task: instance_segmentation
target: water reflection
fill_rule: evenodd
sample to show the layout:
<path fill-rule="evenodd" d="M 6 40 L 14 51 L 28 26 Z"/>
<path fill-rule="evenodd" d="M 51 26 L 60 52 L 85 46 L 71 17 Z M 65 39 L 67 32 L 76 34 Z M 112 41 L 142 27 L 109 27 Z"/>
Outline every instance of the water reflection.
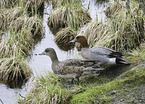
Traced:
<path fill-rule="evenodd" d="M 84 8 L 88 8 L 88 12 L 89 12 L 93 22 L 94 20 L 98 19 L 99 22 L 102 22 L 100 21 L 105 22 L 106 18 L 104 11 L 106 8 L 109 0 L 103 0 L 105 1 L 100 0 L 84 0 L 83 5 L 86 7 Z M 101 1 L 101 3 L 99 2 Z"/>

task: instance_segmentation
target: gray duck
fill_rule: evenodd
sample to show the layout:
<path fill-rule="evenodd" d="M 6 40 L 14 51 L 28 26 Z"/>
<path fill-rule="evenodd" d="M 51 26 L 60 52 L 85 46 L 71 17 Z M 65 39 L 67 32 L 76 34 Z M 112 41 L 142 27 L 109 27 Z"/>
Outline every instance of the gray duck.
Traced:
<path fill-rule="evenodd" d="M 105 66 L 110 65 L 122 64 L 126 64 L 128 65 L 132 63 L 130 62 L 129 62 L 121 57 L 127 55 L 132 55 L 130 54 L 126 54 L 119 52 L 116 51 L 105 47 L 100 47 L 102 46 L 97 47 L 89 48 L 88 41 L 87 43 L 87 38 L 85 36 L 81 35 L 77 35 L 74 40 L 70 41 L 71 42 L 78 42 L 80 43 L 82 48 L 81 49 L 80 53 L 83 58 L 91 60 L 95 60 L 100 63 L 97 64 Z"/>

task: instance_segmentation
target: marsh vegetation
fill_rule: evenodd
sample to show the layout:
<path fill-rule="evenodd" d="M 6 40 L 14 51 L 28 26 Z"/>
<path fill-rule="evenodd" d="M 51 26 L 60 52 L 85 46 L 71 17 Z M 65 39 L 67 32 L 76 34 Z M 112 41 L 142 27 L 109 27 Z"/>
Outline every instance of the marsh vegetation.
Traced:
<path fill-rule="evenodd" d="M 31 69 L 27 61 L 26 60 L 27 57 L 31 55 L 31 50 L 36 43 L 42 39 L 43 35 L 42 20 L 40 17 L 39 13 L 37 13 L 33 12 L 39 9 L 40 5 L 36 5 L 38 6 L 36 10 L 34 10 L 35 5 L 31 6 L 29 5 L 32 3 L 37 3 L 33 1 L 28 1 L 14 0 L 10 2 L 6 0 L 7 1 L 1 1 L 0 16 L 1 21 L 0 28 L 0 34 L 1 38 L 3 37 L 3 39 L 1 39 L 0 45 L 1 49 L 0 50 L 1 55 L 0 58 L 1 58 L 0 65 L 1 69 L 0 70 L 1 79 L 4 83 L 8 83 L 8 85 L 10 85 L 9 82 L 13 82 L 13 85 L 18 87 L 21 87 L 24 83 L 21 82 L 28 80 L 31 77 L 32 73 Z M 18 83 L 23 83 L 19 85 L 21 86 L 17 86 L 18 85 Z M 29 8 L 33 8 L 33 9 L 29 9 Z M 30 12 L 32 13 L 27 13 Z M 11 87 L 13 86 L 8 86 Z"/>
<path fill-rule="evenodd" d="M 63 50 L 67 51 L 74 48 L 75 44 L 70 44 L 69 41 L 73 39 L 78 33 L 83 35 L 87 37 L 89 43 L 89 47 L 103 46 L 119 51 L 132 54 L 132 56 L 124 57 L 124 58 L 133 63 L 131 66 L 119 68 L 113 67 L 110 69 L 105 71 L 101 71 L 99 76 L 95 76 L 91 75 L 82 77 L 79 85 L 74 84 L 73 86 L 69 87 L 64 87 L 62 83 L 69 81 L 59 77 L 49 72 L 39 76 L 36 76 L 32 84 L 30 91 L 25 96 L 18 99 L 18 103 L 22 104 L 25 103 L 48 103 L 52 104 L 56 103 L 60 104 L 65 103 L 80 103 L 78 104 L 90 103 L 145 103 L 145 95 L 140 96 L 140 94 L 145 93 L 144 86 L 145 74 L 145 5 L 145 1 L 135 0 L 121 0 L 115 0 L 109 3 L 107 8 L 105 12 L 107 18 L 105 22 L 99 22 L 97 18 L 93 21 L 88 11 L 82 4 L 82 0 L 51 0 L 51 2 L 44 0 L 30 0 L 26 1 L 22 0 L 6 0 L 0 2 L 0 38 L 0 54 L 1 52 L 0 61 L 0 81 L 6 83 L 11 87 L 19 87 L 16 85 L 23 85 L 32 75 L 32 71 L 26 59 L 32 54 L 31 51 L 35 44 L 43 38 L 43 31 L 42 16 L 44 8 L 45 3 L 53 5 L 53 9 L 49 16 L 47 24 L 54 35 L 56 44 Z"/>

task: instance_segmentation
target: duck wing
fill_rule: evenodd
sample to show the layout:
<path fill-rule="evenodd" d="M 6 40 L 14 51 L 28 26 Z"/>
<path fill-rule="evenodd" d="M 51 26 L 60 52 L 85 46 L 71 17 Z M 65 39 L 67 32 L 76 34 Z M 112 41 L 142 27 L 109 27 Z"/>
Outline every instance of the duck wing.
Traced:
<path fill-rule="evenodd" d="M 94 47 L 90 49 L 91 52 L 98 55 L 108 55 L 113 52 L 114 52 L 114 50 L 104 47 Z"/>
<path fill-rule="evenodd" d="M 55 73 L 63 74 L 63 75 L 67 74 L 71 74 L 74 73 L 78 75 L 78 76 L 85 72 L 86 71 L 94 71 L 101 70 L 104 68 L 100 68 L 100 67 L 97 63 L 96 61 L 92 60 L 87 60 L 73 59 L 67 59 L 69 60 L 61 61 L 57 67 L 57 69 L 60 69 Z"/>
<path fill-rule="evenodd" d="M 99 46 L 101 47 L 97 47 L 91 48 L 91 52 L 94 54 L 106 56 L 110 58 L 119 57 L 121 57 L 127 55 L 132 55 L 130 54 L 126 54 L 119 52 L 118 52 L 114 50 L 109 48 L 103 47 Z"/>
<path fill-rule="evenodd" d="M 99 61 L 93 60 L 88 60 L 74 59 L 70 59 L 63 61 L 64 66 L 70 66 L 83 67 L 98 67 L 96 66 L 100 67 L 98 63 L 99 63 Z"/>

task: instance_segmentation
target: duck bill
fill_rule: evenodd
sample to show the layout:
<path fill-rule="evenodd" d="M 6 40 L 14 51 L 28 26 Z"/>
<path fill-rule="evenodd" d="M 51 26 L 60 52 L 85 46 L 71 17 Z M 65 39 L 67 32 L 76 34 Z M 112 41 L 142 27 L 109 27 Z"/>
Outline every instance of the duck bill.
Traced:
<path fill-rule="evenodd" d="M 43 52 L 39 54 L 37 55 L 45 55 L 45 53 Z"/>
<path fill-rule="evenodd" d="M 73 40 L 70 41 L 70 43 L 75 43 L 76 42 L 74 38 Z"/>

